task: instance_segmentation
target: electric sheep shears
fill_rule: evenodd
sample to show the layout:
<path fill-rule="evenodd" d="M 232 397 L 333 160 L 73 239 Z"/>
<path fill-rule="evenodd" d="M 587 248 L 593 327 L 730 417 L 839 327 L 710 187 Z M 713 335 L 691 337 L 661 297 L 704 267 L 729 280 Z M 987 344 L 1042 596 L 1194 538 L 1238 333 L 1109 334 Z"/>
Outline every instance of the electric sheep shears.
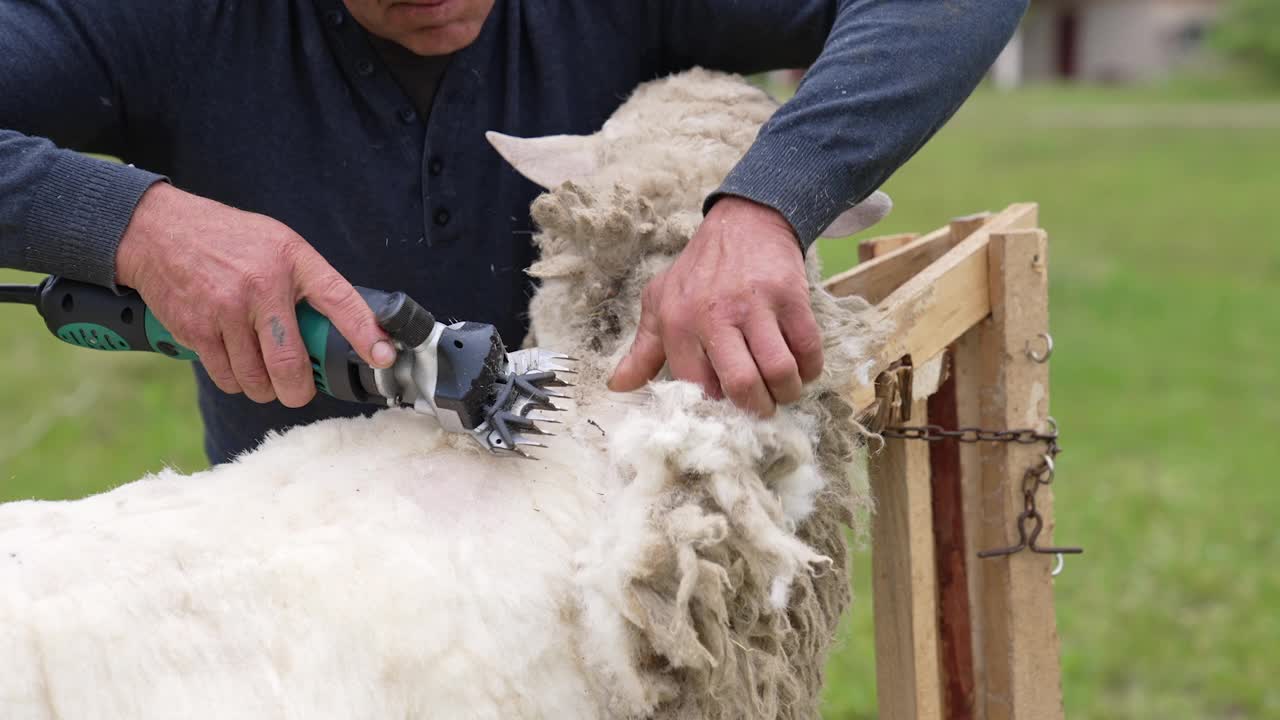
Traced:
<path fill-rule="evenodd" d="M 297 322 L 309 356 L 317 390 L 337 399 L 389 407 L 407 407 L 436 417 L 445 430 L 469 435 L 490 452 L 528 457 L 526 447 L 546 447 L 531 437 L 548 434 L 536 424 L 556 422 L 534 414 L 540 411 L 559 411 L 552 399 L 568 397 L 551 388 L 570 387 L 559 375 L 574 373 L 567 365 L 574 358 L 538 348 L 507 352 L 495 326 L 468 321 L 445 325 L 404 293 L 357 288 L 397 347 L 397 358 L 390 369 L 373 368 L 363 361 L 327 318 L 303 301 L 297 305 Z M 175 359 L 198 360 L 196 353 L 178 343 L 133 290 L 120 295 L 106 288 L 52 276 L 35 285 L 0 285 L 0 303 L 21 303 L 35 306 L 51 332 L 65 342 L 85 348 L 114 351 L 152 351 Z"/>

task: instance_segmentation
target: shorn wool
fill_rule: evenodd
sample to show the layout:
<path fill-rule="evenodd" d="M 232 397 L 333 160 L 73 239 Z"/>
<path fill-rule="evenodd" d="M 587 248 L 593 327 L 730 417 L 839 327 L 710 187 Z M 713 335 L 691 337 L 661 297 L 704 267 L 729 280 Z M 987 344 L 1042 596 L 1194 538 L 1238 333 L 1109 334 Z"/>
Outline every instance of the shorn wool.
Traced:
<path fill-rule="evenodd" d="M 777 104 L 741 78 L 697 70 L 642 85 L 595 136 L 491 140 L 520 172 L 550 189 L 534 205 L 541 258 L 529 271 L 542 281 L 531 306 L 532 342 L 580 357 L 579 381 L 558 433 L 534 461 L 490 456 L 411 411 L 387 410 L 366 419 L 334 419 L 276 434 L 233 462 L 187 476 L 168 470 L 82 501 L 0 504 L 0 717 L 10 720 L 69 718 L 815 718 L 827 651 L 850 598 L 844 532 L 869 501 L 849 480 L 858 465 L 859 431 L 843 391 L 887 332 L 861 300 L 832 297 L 819 288 L 817 264 L 810 260 L 811 299 L 825 339 L 826 369 L 799 400 L 765 421 L 705 397 L 691 384 L 661 378 L 635 394 L 610 394 L 603 382 L 635 336 L 643 284 L 671 263 L 699 224 L 702 201 L 741 156 Z M 887 197 L 877 194 L 836 222 L 832 234 L 862 230 L 888 211 Z"/>

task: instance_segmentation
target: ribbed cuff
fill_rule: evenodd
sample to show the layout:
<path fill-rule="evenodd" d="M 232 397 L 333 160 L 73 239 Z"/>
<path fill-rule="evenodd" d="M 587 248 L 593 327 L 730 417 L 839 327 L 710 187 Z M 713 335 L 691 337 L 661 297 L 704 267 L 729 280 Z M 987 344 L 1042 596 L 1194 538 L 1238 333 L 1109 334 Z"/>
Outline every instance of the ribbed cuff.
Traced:
<path fill-rule="evenodd" d="M 94 158 L 64 150 L 34 194 L 26 221 L 26 257 L 30 267 L 66 277 L 115 289 L 115 257 L 123 234 L 142 195 L 155 183 L 167 179 L 162 176 L 128 166 Z"/>
<path fill-rule="evenodd" d="M 847 169 L 828 167 L 819 148 L 802 148 L 790 143 L 783 147 L 770 143 L 757 142 L 732 170 L 715 192 L 708 196 L 703 207 L 705 214 L 717 200 L 727 195 L 739 196 L 773 208 L 783 215 L 791 225 L 803 249 L 807 251 L 825 229 L 844 211 L 851 207 L 852 199 L 838 195 L 837 183 L 848 176 Z"/>

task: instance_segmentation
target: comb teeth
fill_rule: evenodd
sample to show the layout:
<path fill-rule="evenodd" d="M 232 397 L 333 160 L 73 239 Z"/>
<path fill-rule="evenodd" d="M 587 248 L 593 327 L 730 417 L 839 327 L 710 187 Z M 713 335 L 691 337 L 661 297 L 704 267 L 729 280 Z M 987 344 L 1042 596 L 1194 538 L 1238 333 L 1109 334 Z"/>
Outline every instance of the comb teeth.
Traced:
<path fill-rule="evenodd" d="M 475 436 L 492 452 L 534 459 L 525 449 L 548 446 L 532 438 L 553 435 L 541 425 L 558 425 L 563 423 L 543 416 L 542 414 L 564 412 L 552 400 L 572 397 L 557 390 L 574 387 L 560 376 L 577 374 L 569 365 L 577 359 L 559 353 L 535 348 L 510 353 L 507 377 L 499 381 L 499 390 L 493 404 L 486 409 L 487 420 Z"/>

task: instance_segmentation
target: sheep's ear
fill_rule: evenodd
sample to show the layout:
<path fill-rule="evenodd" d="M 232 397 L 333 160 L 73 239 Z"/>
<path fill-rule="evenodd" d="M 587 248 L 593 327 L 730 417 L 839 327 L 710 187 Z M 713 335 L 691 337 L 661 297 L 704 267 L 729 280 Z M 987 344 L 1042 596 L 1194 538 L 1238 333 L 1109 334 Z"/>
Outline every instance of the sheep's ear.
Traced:
<path fill-rule="evenodd" d="M 489 130 L 485 137 L 502 157 L 522 175 L 545 189 L 554 189 L 566 181 L 584 181 L 595 173 L 597 166 L 589 136 L 559 135 L 534 138 L 517 138 Z"/>
<path fill-rule="evenodd" d="M 852 235 L 873 226 L 889 214 L 892 209 L 892 201 L 888 195 L 877 190 L 869 197 L 840 215 L 820 236 L 830 238 L 840 238 Z"/>

